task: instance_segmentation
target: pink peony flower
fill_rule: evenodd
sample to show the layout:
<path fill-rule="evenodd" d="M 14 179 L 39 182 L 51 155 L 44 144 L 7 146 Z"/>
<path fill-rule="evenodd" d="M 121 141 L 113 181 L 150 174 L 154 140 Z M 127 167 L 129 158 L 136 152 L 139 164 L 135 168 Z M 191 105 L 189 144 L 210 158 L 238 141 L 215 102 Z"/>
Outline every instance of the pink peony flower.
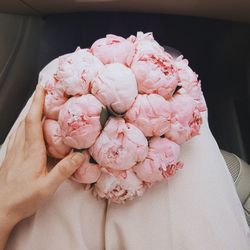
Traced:
<path fill-rule="evenodd" d="M 141 56 L 146 55 L 154 54 L 159 55 L 164 54 L 164 48 L 161 46 L 159 44 L 154 38 L 152 32 L 145 33 L 141 32 L 137 32 L 137 36 L 136 37 L 132 36 L 127 39 L 135 43 L 136 48 L 135 59 L 138 60 Z"/>
<path fill-rule="evenodd" d="M 199 134 L 200 127 L 202 123 L 202 118 L 198 109 L 197 104 L 194 99 L 190 96 L 186 94 L 181 95 L 177 94 L 169 101 L 171 102 L 172 114 L 171 125 L 169 130 L 165 133 L 165 137 L 179 144 L 181 144 L 190 139 L 195 135 Z"/>
<path fill-rule="evenodd" d="M 73 97 L 68 100 L 63 106 L 60 111 L 58 121 L 62 130 L 63 139 L 65 144 L 77 149 L 87 148 L 93 145 L 101 130 L 100 118 L 100 114 L 102 110 L 103 106 L 93 95 L 89 94 L 78 97 Z"/>
<path fill-rule="evenodd" d="M 49 83 L 48 81 L 46 85 L 45 86 L 46 96 L 45 94 L 44 109 L 44 113 L 47 118 L 57 120 L 58 118 L 59 112 L 62 106 L 68 99 L 64 94 L 64 92 L 61 86 L 56 81 L 52 80 Z"/>
<path fill-rule="evenodd" d="M 63 104 L 67 101 L 67 97 L 64 94 L 63 87 L 59 84 L 58 84 L 55 78 L 55 74 L 58 68 L 58 59 L 59 58 L 55 59 L 51 62 L 40 72 L 38 81 L 44 88 L 46 93 L 45 97 L 44 108 L 44 114 L 47 118 L 57 120 L 59 111 L 62 105 Z"/>
<path fill-rule="evenodd" d="M 130 41 L 120 36 L 110 34 L 103 38 L 102 38 L 94 42 L 95 43 L 91 46 L 91 50 L 93 54 L 94 55 L 101 60 L 103 64 L 118 63 L 124 64 L 128 66 L 131 64 L 135 51 L 135 47 L 133 43 Z"/>
<path fill-rule="evenodd" d="M 90 157 L 89 153 L 85 150 L 84 152 L 83 150 L 84 160 L 81 166 L 76 171 L 71 178 L 75 181 L 79 183 L 89 184 L 94 183 L 97 181 L 101 174 L 101 169 L 99 165 L 94 163 L 91 163 L 90 161 Z"/>
<path fill-rule="evenodd" d="M 178 75 L 179 79 L 179 84 L 182 88 L 177 92 L 183 94 L 188 94 L 193 97 L 196 102 L 197 102 L 197 106 L 200 112 L 202 112 L 206 110 L 206 105 L 203 99 L 203 94 L 201 88 L 201 83 L 198 79 L 198 75 L 194 72 L 192 70 L 188 65 L 188 61 L 187 59 L 183 59 L 183 56 L 179 56 L 175 61 L 174 63 L 177 70 Z"/>
<path fill-rule="evenodd" d="M 95 185 L 94 190 L 94 194 L 102 198 L 105 198 L 111 200 L 112 202 L 119 203 L 123 203 L 127 200 L 131 200 L 138 196 L 140 196 L 144 193 L 145 189 L 145 187 L 142 182 L 142 181 L 138 179 L 136 175 L 130 170 L 126 170 L 128 171 L 120 171 L 116 174 L 107 172 L 103 172 L 98 180 Z"/>
<path fill-rule="evenodd" d="M 133 169 L 138 177 L 142 180 L 146 182 L 152 183 L 156 182 L 161 181 L 166 178 L 175 174 L 176 170 L 182 168 L 183 164 L 177 161 L 180 151 L 180 146 L 172 141 L 165 138 L 158 137 L 154 137 L 150 139 L 148 153 L 146 159 L 142 162 L 138 163 Z"/>
<path fill-rule="evenodd" d="M 146 137 L 156 136 L 160 136 L 167 132 L 170 126 L 171 112 L 171 108 L 169 102 L 165 100 L 162 96 L 156 94 L 144 95 L 139 94 L 136 99 L 134 103 L 125 116 L 125 120 L 139 128 L 143 132 Z"/>
<path fill-rule="evenodd" d="M 45 66 L 39 74 L 39 77 L 38 82 L 44 87 L 46 87 L 48 85 L 54 84 L 55 80 L 55 78 L 54 77 L 58 69 L 58 65 L 59 61 L 57 57 L 56 59 L 52 60 L 49 64 Z"/>
<path fill-rule="evenodd" d="M 39 83 L 45 87 L 46 92 L 44 108 L 45 121 L 43 127 L 48 154 L 56 158 L 64 158 L 71 150 L 83 149 L 84 161 L 81 166 L 72 176 L 72 180 L 81 183 L 85 190 L 91 189 L 95 195 L 117 203 L 123 203 L 143 194 L 145 190 L 157 182 L 162 181 L 175 174 L 184 165 L 177 160 L 180 152 L 180 145 L 199 133 L 202 120 L 200 112 L 206 111 L 206 106 L 198 77 L 188 65 L 188 61 L 181 56 L 174 58 L 157 43 L 151 33 L 138 32 L 136 36 L 131 36 L 126 39 L 119 36 L 109 35 L 96 41 L 90 49 L 78 49 L 73 53 L 64 55 L 54 60 L 43 69 L 39 76 Z"/>
<path fill-rule="evenodd" d="M 60 159 L 65 157 L 71 150 L 71 149 L 69 146 L 65 145 L 63 141 L 60 127 L 57 121 L 48 119 L 44 121 L 43 128 L 44 137 L 47 144 L 47 150 L 49 155 L 55 158 L 56 158 Z"/>
<path fill-rule="evenodd" d="M 126 112 L 130 108 L 134 101 L 138 93 L 137 90 L 137 85 L 135 77 L 131 70 L 122 64 L 116 63 L 112 63 L 114 64 L 109 64 L 105 65 L 104 69 L 95 79 L 91 85 L 91 93 L 94 95 L 105 105 L 113 112 L 118 114 L 122 114 Z"/>
<path fill-rule="evenodd" d="M 155 93 L 160 95 L 166 98 L 170 98 L 174 92 L 178 83 L 178 78 L 176 70 L 173 64 L 173 58 L 168 53 L 164 52 L 164 49 L 156 42 L 151 34 L 141 34 L 137 40 L 136 38 L 136 52 L 131 68 L 135 75 L 138 85 L 139 93 L 146 94 Z"/>
<path fill-rule="evenodd" d="M 97 75 L 103 68 L 103 64 L 101 63 L 99 59 L 94 56 L 86 49 L 77 49 L 75 52 L 59 57 L 59 65 L 58 70 L 56 74 L 56 78 L 62 85 L 67 95 L 81 95 L 89 93 L 89 85 Z"/>
<path fill-rule="evenodd" d="M 125 122 L 125 120 L 121 118 L 111 118 L 106 124 L 106 125 L 100 136 L 98 138 L 95 143 L 90 149 L 90 153 L 93 157 L 101 166 L 117 170 L 125 170 L 130 168 L 140 161 L 144 160 L 147 154 L 148 146 L 147 140 L 141 131 L 133 125 Z"/>

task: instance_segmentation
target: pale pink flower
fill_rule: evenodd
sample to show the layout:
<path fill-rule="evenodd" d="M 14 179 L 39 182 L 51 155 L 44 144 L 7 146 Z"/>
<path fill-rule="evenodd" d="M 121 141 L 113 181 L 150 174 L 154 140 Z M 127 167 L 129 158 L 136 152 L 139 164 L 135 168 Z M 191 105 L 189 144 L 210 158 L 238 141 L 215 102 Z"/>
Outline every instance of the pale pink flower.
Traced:
<path fill-rule="evenodd" d="M 80 149 L 89 147 L 93 145 L 101 130 L 100 116 L 103 106 L 93 95 L 89 94 L 81 96 L 70 98 L 63 106 L 60 111 L 58 121 L 62 130 L 63 139 L 65 143 L 73 148 Z"/>
<path fill-rule="evenodd" d="M 124 65 L 119 63 L 109 64 L 105 65 L 104 69 L 95 79 L 91 85 L 91 93 L 94 95 L 105 105 L 113 112 L 118 114 L 122 114 L 126 112 L 130 108 L 134 101 L 138 93 L 137 89 L 137 85 L 135 77 L 131 70 Z"/>
<path fill-rule="evenodd" d="M 75 52 L 59 57 L 59 63 L 58 70 L 56 74 L 56 78 L 62 85 L 67 95 L 81 95 L 89 93 L 89 84 L 97 75 L 103 68 L 103 65 L 99 59 L 91 54 L 88 49 L 80 49 L 78 48 Z"/>
<path fill-rule="evenodd" d="M 72 176 L 72 179 L 77 182 L 79 183 L 88 184 L 94 183 L 97 181 L 101 174 L 101 169 L 99 165 L 94 163 L 91 163 L 90 160 L 90 156 L 88 152 L 88 151 L 84 150 L 82 154 L 83 154 L 84 158 L 82 165 L 80 166 Z"/>
<path fill-rule="evenodd" d="M 144 134 L 147 137 L 156 136 L 160 136 L 167 132 L 170 126 L 171 110 L 170 103 L 161 96 L 156 94 L 142 95 L 139 94 L 131 108 L 128 111 L 125 116 L 125 120 L 139 128 Z"/>
<path fill-rule="evenodd" d="M 45 93 L 44 110 L 44 114 L 47 118 L 57 120 L 59 111 L 62 105 L 63 104 L 67 101 L 67 97 L 64 94 L 64 92 L 62 86 L 57 82 L 55 78 L 55 74 L 58 68 L 58 58 L 56 58 L 45 67 L 40 73 L 38 82 L 44 87 L 46 94 Z"/>
<path fill-rule="evenodd" d="M 136 48 L 135 59 L 137 60 L 139 58 L 143 55 L 155 54 L 159 55 L 164 53 L 164 48 L 161 46 L 159 44 L 154 38 L 152 32 L 145 33 L 141 32 L 137 32 L 137 37 L 131 36 L 127 39 L 135 43 Z"/>
<path fill-rule="evenodd" d="M 179 144 L 181 144 L 190 139 L 194 136 L 199 134 L 200 127 L 202 123 L 202 118 L 200 114 L 199 110 L 197 106 L 197 102 L 190 96 L 186 94 L 180 95 L 182 94 L 177 94 L 170 100 L 172 112 L 172 116 L 170 128 L 165 134 L 165 137 Z"/>
<path fill-rule="evenodd" d="M 197 106 L 200 112 L 202 112 L 206 110 L 206 105 L 203 98 L 202 99 L 203 95 L 201 88 L 201 83 L 199 79 L 198 81 L 198 76 L 188 65 L 188 60 L 183 58 L 182 54 L 181 56 L 177 57 L 174 63 L 175 67 L 176 67 L 179 80 L 179 84 L 182 88 L 177 92 L 183 94 L 188 94 L 193 97 L 196 102 L 197 102 Z"/>
<path fill-rule="evenodd" d="M 120 36 L 110 34 L 103 38 L 102 38 L 94 42 L 95 43 L 91 46 L 91 50 L 93 54 L 94 55 L 101 60 L 103 64 L 118 63 L 124 64 L 128 66 L 131 64 L 135 51 L 135 47 L 133 43 L 131 41 L 124 38 Z"/>
<path fill-rule="evenodd" d="M 57 57 L 56 59 L 52 60 L 49 64 L 45 66 L 39 74 L 38 82 L 44 87 L 46 87 L 49 83 L 49 85 L 54 84 L 55 80 L 55 78 L 54 77 L 58 69 L 58 65 L 59 61 Z"/>
<path fill-rule="evenodd" d="M 139 93 L 146 94 L 155 93 L 160 95 L 166 98 L 170 98 L 174 92 L 178 83 L 178 78 L 176 70 L 173 64 L 173 59 L 170 55 L 165 52 L 160 53 L 162 54 L 143 54 L 139 56 L 136 56 L 136 59 L 134 59 L 130 69 L 134 72 L 138 85 L 138 89 Z"/>
<path fill-rule="evenodd" d="M 63 90 L 59 83 L 58 83 L 53 79 L 50 80 L 52 81 L 48 81 L 45 86 L 46 96 L 45 94 L 44 109 L 44 113 L 47 118 L 57 120 L 58 118 L 59 112 L 62 106 L 68 99 L 65 95 Z"/>
<path fill-rule="evenodd" d="M 148 148 L 148 144 L 147 140 L 143 134 L 138 128 L 131 124 L 125 122 L 125 120 L 121 118 L 111 118 L 107 123 L 104 129 L 101 134 L 98 138 L 95 143 L 90 149 L 90 153 L 97 162 L 102 166 L 107 168 L 111 168 L 117 170 L 122 170 L 129 169 L 137 163 L 145 159 L 147 152 Z"/>
<path fill-rule="evenodd" d="M 144 193 L 145 189 L 145 186 L 144 186 L 142 181 L 138 179 L 138 178 L 134 173 L 133 171 L 129 170 L 125 171 L 118 171 L 123 173 L 121 173 L 116 174 L 107 172 L 107 171 L 103 172 L 100 177 L 97 181 L 93 190 L 95 195 L 101 198 L 105 198 L 111 200 L 111 201 L 119 204 L 123 203 L 128 200 L 131 200 L 138 196 L 140 196 Z"/>
<path fill-rule="evenodd" d="M 71 150 L 71 148 L 65 144 L 64 143 L 63 141 L 60 127 L 57 121 L 48 119 L 44 121 L 43 128 L 44 137 L 47 144 L 47 150 L 49 155 L 55 158 L 56 158 L 60 159 L 65 157 Z"/>
<path fill-rule="evenodd" d="M 84 160 L 80 168 L 76 170 L 71 179 L 82 184 L 85 190 L 92 190 L 94 195 L 112 202 L 121 203 L 142 195 L 147 188 L 174 175 L 184 165 L 178 159 L 180 152 L 180 145 L 199 133 L 202 122 L 201 112 L 206 111 L 206 106 L 198 77 L 188 65 L 188 61 L 181 56 L 173 58 L 154 38 L 151 33 L 138 32 L 136 36 L 131 36 L 126 39 L 119 36 L 109 35 L 94 42 L 90 49 L 83 49 L 77 48 L 76 52 L 64 55 L 54 60 L 43 69 L 39 76 L 39 83 L 43 85 L 46 93 L 44 107 L 45 120 L 43 126 L 44 134 L 48 155 L 59 159 L 64 157 L 71 151 L 78 149 L 84 155 Z"/>
<path fill-rule="evenodd" d="M 166 178 L 175 174 L 176 171 L 184 165 L 178 161 L 178 157 L 180 152 L 180 146 L 174 142 L 169 140 L 165 138 L 158 137 L 154 137 L 150 139 L 148 153 L 146 159 L 142 162 L 138 163 L 133 169 L 138 177 L 142 180 L 146 182 L 152 183 L 156 182 L 161 181 Z"/>

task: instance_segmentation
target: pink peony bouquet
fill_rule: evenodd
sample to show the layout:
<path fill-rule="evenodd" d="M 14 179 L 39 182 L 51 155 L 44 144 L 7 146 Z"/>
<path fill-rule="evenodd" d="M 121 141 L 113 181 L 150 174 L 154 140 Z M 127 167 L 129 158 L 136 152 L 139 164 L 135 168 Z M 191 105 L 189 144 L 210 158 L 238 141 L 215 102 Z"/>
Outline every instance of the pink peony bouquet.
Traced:
<path fill-rule="evenodd" d="M 72 176 L 72 180 L 81 183 L 93 191 L 94 195 L 118 203 L 123 203 L 143 194 L 145 190 L 158 182 L 166 180 L 183 167 L 183 163 L 178 160 L 181 145 L 194 136 L 198 135 L 202 121 L 201 113 L 207 109 L 203 99 L 200 82 L 197 76 L 188 65 L 188 61 L 182 57 L 174 58 L 157 43 L 151 33 L 138 32 L 136 36 L 131 36 L 127 39 L 114 35 L 109 35 L 96 41 L 90 48 L 86 49 L 77 48 L 75 52 L 61 56 L 53 61 L 40 75 L 39 80 L 46 90 L 44 109 L 45 122 L 43 126 L 48 155 L 58 159 L 63 158 L 73 150 L 77 150 L 83 154 L 84 158 L 82 165 Z"/>

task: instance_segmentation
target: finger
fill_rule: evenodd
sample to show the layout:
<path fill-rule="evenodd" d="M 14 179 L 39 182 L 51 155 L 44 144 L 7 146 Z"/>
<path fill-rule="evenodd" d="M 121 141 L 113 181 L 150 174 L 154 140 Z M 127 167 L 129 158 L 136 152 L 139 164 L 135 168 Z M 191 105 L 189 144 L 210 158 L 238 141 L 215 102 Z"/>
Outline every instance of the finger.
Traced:
<path fill-rule="evenodd" d="M 6 151 L 8 155 L 8 152 L 12 149 L 12 145 L 13 145 L 16 133 L 16 131 L 14 131 L 9 137 L 7 147 L 7 151 Z"/>
<path fill-rule="evenodd" d="M 19 148 L 23 146 L 25 141 L 25 128 L 24 121 L 21 121 L 17 129 L 15 137 L 13 144 L 14 148 L 15 146 Z"/>
<path fill-rule="evenodd" d="M 48 186 L 54 190 L 56 190 L 59 186 L 62 183 L 72 175 L 81 165 L 84 159 L 83 154 L 79 153 L 72 153 L 59 162 L 49 173 L 46 177 Z"/>
<path fill-rule="evenodd" d="M 42 118 L 43 109 L 44 99 L 44 89 L 39 83 L 36 88 L 36 89 L 32 103 L 29 111 L 27 115 L 32 121 L 37 122 L 35 121 L 40 122 Z"/>
<path fill-rule="evenodd" d="M 17 145 L 20 149 L 21 143 L 24 143 L 24 121 L 21 121 L 17 128 L 9 137 L 9 141 L 7 147 L 7 153 L 11 151 L 15 145 L 15 144 L 19 144 Z"/>
<path fill-rule="evenodd" d="M 43 112 L 44 98 L 44 91 L 43 87 L 39 84 L 38 83 L 35 93 L 30 109 L 26 117 L 25 122 L 25 131 L 26 139 L 31 142 L 44 139 L 43 138 L 41 121 Z"/>

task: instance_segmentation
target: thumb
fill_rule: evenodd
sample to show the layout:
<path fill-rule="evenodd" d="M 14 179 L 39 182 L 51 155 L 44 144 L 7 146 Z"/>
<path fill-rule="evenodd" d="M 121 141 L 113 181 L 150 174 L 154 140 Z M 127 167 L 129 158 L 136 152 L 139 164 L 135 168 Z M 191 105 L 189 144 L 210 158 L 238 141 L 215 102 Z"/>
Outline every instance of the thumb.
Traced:
<path fill-rule="evenodd" d="M 84 159 L 83 154 L 76 152 L 78 153 L 72 153 L 70 154 L 59 162 L 49 173 L 46 177 L 48 182 L 47 184 L 51 187 L 51 188 L 56 190 L 59 186 L 61 184 L 73 174 L 81 165 Z"/>

